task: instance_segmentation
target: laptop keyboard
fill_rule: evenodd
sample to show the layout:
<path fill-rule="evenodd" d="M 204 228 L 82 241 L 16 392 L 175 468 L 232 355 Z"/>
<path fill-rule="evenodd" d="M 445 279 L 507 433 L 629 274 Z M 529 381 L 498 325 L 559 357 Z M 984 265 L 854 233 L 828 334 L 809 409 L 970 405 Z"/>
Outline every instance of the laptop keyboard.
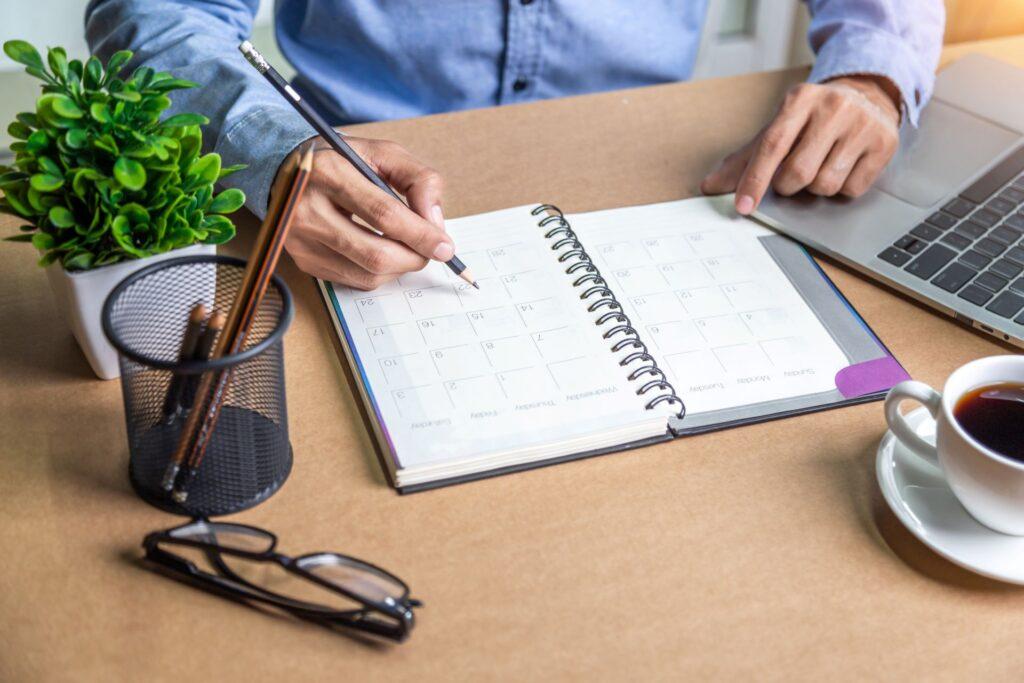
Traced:
<path fill-rule="evenodd" d="M 1024 326 L 1024 187 L 1024 146 L 927 219 L 878 255 L 881 259 L 965 300 Z"/>

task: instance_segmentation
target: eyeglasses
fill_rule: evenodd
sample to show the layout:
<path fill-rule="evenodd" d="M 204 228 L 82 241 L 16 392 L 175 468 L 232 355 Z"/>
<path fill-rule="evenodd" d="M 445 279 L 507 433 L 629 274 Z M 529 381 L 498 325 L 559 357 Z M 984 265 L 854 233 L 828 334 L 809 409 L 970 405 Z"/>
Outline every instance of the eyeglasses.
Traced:
<path fill-rule="evenodd" d="M 421 602 L 409 597 L 409 590 L 404 582 L 380 568 L 353 558 L 334 553 L 312 553 L 293 558 L 276 552 L 277 537 L 268 531 L 253 526 L 196 519 L 187 524 L 147 535 L 143 542 L 146 558 L 173 577 L 210 592 L 238 601 L 272 606 L 298 617 L 331 627 L 338 626 L 354 629 L 400 642 L 408 636 L 414 625 L 413 608 L 422 606 Z"/>

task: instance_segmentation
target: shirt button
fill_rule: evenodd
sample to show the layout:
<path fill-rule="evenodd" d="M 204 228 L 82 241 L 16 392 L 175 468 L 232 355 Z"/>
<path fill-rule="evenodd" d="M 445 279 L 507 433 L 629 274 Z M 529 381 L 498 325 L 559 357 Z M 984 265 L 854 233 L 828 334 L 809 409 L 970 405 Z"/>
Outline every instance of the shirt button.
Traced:
<path fill-rule="evenodd" d="M 530 82 L 524 77 L 519 77 L 513 82 L 512 87 L 513 91 L 517 92 L 521 92 L 527 88 Z"/>

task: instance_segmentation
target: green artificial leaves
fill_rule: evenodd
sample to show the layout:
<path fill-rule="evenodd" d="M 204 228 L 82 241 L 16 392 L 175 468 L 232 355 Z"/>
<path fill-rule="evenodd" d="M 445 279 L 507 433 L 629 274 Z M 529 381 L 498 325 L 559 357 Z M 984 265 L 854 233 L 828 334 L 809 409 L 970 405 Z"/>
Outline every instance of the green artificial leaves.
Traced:
<path fill-rule="evenodd" d="M 133 53 L 118 51 L 103 65 L 99 59 L 69 60 L 63 48 L 50 48 L 45 63 L 37 50 L 26 41 L 12 40 L 4 43 L 4 52 L 44 84 L 34 112 L 19 114 L 8 127 L 15 159 L 12 167 L 0 166 L 0 211 L 23 219 L 29 223 L 7 241 L 29 242 L 42 253 L 40 266 L 59 261 L 66 270 L 82 270 L 153 255 L 197 243 L 222 244 L 235 236 L 234 224 L 226 215 L 238 210 L 246 198 L 237 188 L 214 194 L 215 183 L 245 166 L 222 167 L 219 154 L 202 154 L 202 126 L 209 120 L 192 112 L 159 118 L 172 102 L 166 93 L 198 85 L 143 65 L 125 80 L 120 75 Z"/>

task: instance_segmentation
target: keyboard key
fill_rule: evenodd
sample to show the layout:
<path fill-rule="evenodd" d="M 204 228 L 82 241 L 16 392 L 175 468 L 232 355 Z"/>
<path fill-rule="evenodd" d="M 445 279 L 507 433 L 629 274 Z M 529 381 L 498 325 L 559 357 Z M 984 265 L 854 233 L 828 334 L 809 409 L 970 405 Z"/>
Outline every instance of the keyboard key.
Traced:
<path fill-rule="evenodd" d="M 998 196 L 1002 198 L 1015 203 L 1016 204 L 1020 204 L 1024 203 L 1024 191 L 1015 188 L 1009 187 L 1000 192 Z"/>
<path fill-rule="evenodd" d="M 971 216 L 971 220 L 988 228 L 990 228 L 997 224 L 1000 220 L 1001 216 L 995 213 L 985 209 L 980 209 Z"/>
<path fill-rule="evenodd" d="M 990 271 L 1000 276 L 1008 279 L 1012 279 L 1020 275 L 1024 268 L 1020 265 L 1006 258 L 1002 258 L 991 265 Z"/>
<path fill-rule="evenodd" d="M 1013 282 L 1009 285 L 1009 289 L 1017 293 L 1024 294 L 1024 278 L 1019 278 Z"/>
<path fill-rule="evenodd" d="M 1001 242 L 1008 245 L 1015 243 L 1020 238 L 1023 233 L 1008 227 L 1004 225 L 1000 225 L 991 231 L 988 236 Z"/>
<path fill-rule="evenodd" d="M 988 229 L 986 227 L 971 221 L 967 221 L 957 226 L 956 231 L 961 233 L 973 239 L 977 239 L 986 233 Z"/>
<path fill-rule="evenodd" d="M 1020 190 L 1024 192 L 1024 175 L 1022 175 L 1016 179 L 1011 183 L 1012 187 Z"/>
<path fill-rule="evenodd" d="M 916 238 L 913 235 L 909 234 L 902 237 L 894 243 L 894 246 L 900 249 L 907 251 L 912 254 L 919 254 L 928 244 Z"/>
<path fill-rule="evenodd" d="M 947 230 L 953 227 L 957 222 L 956 218 L 948 214 L 939 211 L 927 218 L 925 221 L 943 230 Z"/>
<path fill-rule="evenodd" d="M 933 244 L 905 267 L 906 271 L 922 279 L 930 279 L 944 266 L 956 256 L 956 252 L 946 246 L 938 244 Z"/>
<path fill-rule="evenodd" d="M 1024 247 L 1016 246 L 1011 248 L 1006 252 L 1005 257 L 1019 264 L 1024 265 Z"/>
<path fill-rule="evenodd" d="M 978 204 L 985 202 L 988 198 L 1009 181 L 1014 178 L 1024 170 L 1024 147 L 1022 147 L 991 169 L 962 193 L 961 197 Z"/>
<path fill-rule="evenodd" d="M 990 257 L 995 257 L 1001 255 L 1006 249 L 1006 245 L 988 237 L 985 237 L 974 244 L 974 249 L 983 254 Z"/>
<path fill-rule="evenodd" d="M 1014 322 L 1024 325 L 1024 314 L 1022 314 L 1015 318 L 1014 317 Z"/>
<path fill-rule="evenodd" d="M 971 250 L 961 255 L 960 261 L 979 271 L 988 266 L 991 262 L 991 258 L 980 253 L 974 250 Z"/>
<path fill-rule="evenodd" d="M 973 283 L 993 292 L 998 292 L 1004 288 L 1009 283 L 1006 279 L 991 272 L 984 272 L 977 277 Z"/>
<path fill-rule="evenodd" d="M 912 258 L 911 255 L 894 247 L 888 248 L 878 255 L 879 258 L 900 268 Z"/>
<path fill-rule="evenodd" d="M 959 292 L 959 297 L 977 305 L 982 305 L 992 298 L 993 294 L 984 289 L 972 283 Z"/>
<path fill-rule="evenodd" d="M 919 238 L 929 242 L 933 241 L 942 235 L 942 231 L 935 227 L 926 223 L 922 223 L 912 230 L 911 234 Z"/>
<path fill-rule="evenodd" d="M 985 309 L 1008 319 L 1018 313 L 1024 306 L 1024 297 L 1010 292 L 1004 292 L 996 297 Z"/>
<path fill-rule="evenodd" d="M 965 218 L 976 206 L 974 203 L 959 197 L 957 197 L 944 206 L 943 210 L 959 218 Z"/>
<path fill-rule="evenodd" d="M 1016 204 L 1000 197 L 994 197 L 988 201 L 985 205 L 987 209 L 1003 216 L 1011 213 L 1016 210 L 1017 206 Z"/>
<path fill-rule="evenodd" d="M 1009 227 L 1020 230 L 1024 230 L 1024 215 L 1017 213 L 1006 218 L 1003 224 Z"/>
<path fill-rule="evenodd" d="M 950 265 L 931 281 L 935 285 L 948 292 L 956 292 L 974 277 L 976 271 L 960 263 L 954 263 Z"/>
<path fill-rule="evenodd" d="M 971 240 L 956 232 L 950 232 L 942 236 L 940 241 L 951 246 L 959 251 L 961 251 L 970 246 L 972 240 Z"/>

